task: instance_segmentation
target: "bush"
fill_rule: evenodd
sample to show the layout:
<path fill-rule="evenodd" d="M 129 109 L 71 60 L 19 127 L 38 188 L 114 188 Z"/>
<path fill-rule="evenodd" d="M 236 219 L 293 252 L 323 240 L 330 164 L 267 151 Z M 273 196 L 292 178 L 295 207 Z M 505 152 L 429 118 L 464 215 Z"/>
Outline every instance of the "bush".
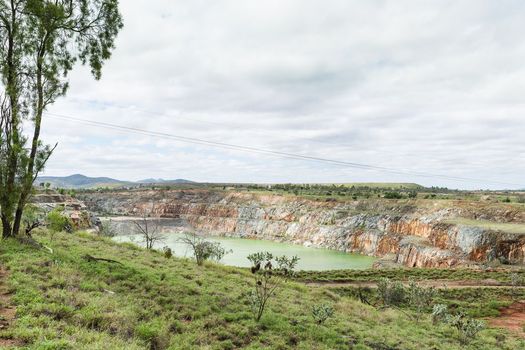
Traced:
<path fill-rule="evenodd" d="M 441 322 L 445 322 L 448 316 L 448 310 L 446 305 L 442 304 L 437 304 L 433 306 L 432 315 L 432 320 L 433 324 L 436 324 Z"/>
<path fill-rule="evenodd" d="M 447 323 L 458 330 L 460 337 L 461 343 L 466 344 L 470 343 L 476 336 L 479 332 L 485 328 L 485 325 L 483 321 L 477 320 L 466 316 L 462 313 L 456 315 L 447 317 Z"/>
<path fill-rule="evenodd" d="M 519 294 L 519 287 L 525 284 L 525 279 L 520 275 L 516 273 L 511 273 L 510 276 L 510 280 L 512 288 L 511 289 L 511 294 L 513 299 L 517 299 L 516 298 Z"/>
<path fill-rule="evenodd" d="M 405 197 L 402 194 L 396 191 L 388 191 L 390 192 L 385 192 L 384 197 L 386 199 L 402 199 Z"/>
<path fill-rule="evenodd" d="M 317 324 L 321 324 L 323 323 L 329 318 L 333 317 L 334 313 L 334 310 L 332 306 L 325 304 L 322 304 L 318 305 L 314 305 L 312 308 L 312 315 L 314 319 Z"/>
<path fill-rule="evenodd" d="M 448 314 L 447 306 L 439 304 L 438 305 L 434 305 L 432 315 L 433 321 L 434 323 L 443 322 L 448 324 L 457 330 L 459 334 L 461 343 L 466 344 L 470 343 L 477 335 L 481 331 L 486 327 L 484 322 L 467 316 L 462 312 L 455 315 Z"/>
<path fill-rule="evenodd" d="M 172 258 L 173 254 L 172 249 L 170 247 L 166 246 L 164 248 L 163 246 L 163 251 L 165 258 L 169 259 Z"/>
<path fill-rule="evenodd" d="M 73 224 L 70 218 L 64 214 L 64 208 L 58 207 L 48 213 L 46 220 L 47 226 L 51 231 L 56 232 L 60 232 L 64 231 L 70 233 L 73 231 Z"/>
<path fill-rule="evenodd" d="M 385 306 L 398 306 L 404 303 L 407 299 L 406 292 L 405 288 L 401 282 L 397 281 L 392 281 L 387 278 L 382 278 L 378 283 L 377 287 L 379 296 L 381 300 Z"/>
<path fill-rule="evenodd" d="M 416 312 L 416 320 L 420 320 L 419 319 L 421 315 L 428 306 L 432 304 L 433 299 L 436 295 L 436 291 L 434 287 L 427 288 L 419 285 L 413 280 L 411 280 L 408 287 L 407 296 L 408 301 L 410 306 L 414 308 Z"/>
<path fill-rule="evenodd" d="M 224 256 L 226 254 L 230 252 L 225 250 L 220 243 L 207 241 L 196 234 L 197 233 L 192 232 L 190 233 L 186 233 L 184 238 L 181 239 L 182 242 L 190 246 L 193 252 L 194 257 L 198 265 L 202 265 L 206 260 L 211 260 L 220 261 Z"/>

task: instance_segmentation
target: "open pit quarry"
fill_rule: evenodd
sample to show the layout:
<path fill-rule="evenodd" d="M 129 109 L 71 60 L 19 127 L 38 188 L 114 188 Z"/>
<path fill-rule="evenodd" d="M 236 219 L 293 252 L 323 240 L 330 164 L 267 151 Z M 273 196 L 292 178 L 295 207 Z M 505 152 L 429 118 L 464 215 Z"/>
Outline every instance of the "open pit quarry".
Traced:
<path fill-rule="evenodd" d="M 212 235 L 279 241 L 375 256 L 391 262 L 409 267 L 452 267 L 477 265 L 493 261 L 522 265 L 525 261 L 525 233 L 512 233 L 476 226 L 453 223 L 454 219 L 461 218 L 519 225 L 525 223 L 525 211 L 523 206 L 510 204 L 460 200 L 398 200 L 370 199 L 344 202 L 306 199 L 299 197 L 270 194 L 197 189 L 193 190 L 139 190 L 84 193 L 78 197 L 88 210 L 98 215 L 136 216 L 143 213 L 162 218 L 171 218 L 188 228 Z"/>

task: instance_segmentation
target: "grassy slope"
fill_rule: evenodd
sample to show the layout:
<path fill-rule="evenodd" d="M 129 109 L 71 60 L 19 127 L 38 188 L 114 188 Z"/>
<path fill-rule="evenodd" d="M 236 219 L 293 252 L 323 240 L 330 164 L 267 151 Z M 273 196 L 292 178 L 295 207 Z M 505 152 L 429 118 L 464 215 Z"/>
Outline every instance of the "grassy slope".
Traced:
<path fill-rule="evenodd" d="M 517 289 L 510 287 L 511 281 L 511 274 L 517 274 L 525 279 L 525 269 L 503 269 L 483 271 L 468 269 L 448 269 L 398 268 L 396 269 L 359 270 L 309 271 L 301 271 L 297 275 L 295 280 L 318 283 L 330 283 L 326 286 L 332 291 L 340 295 L 357 297 L 359 292 L 365 294 L 369 300 L 379 304 L 378 295 L 369 288 L 359 291 L 355 285 L 345 285 L 345 283 L 376 282 L 383 278 L 407 282 L 411 280 L 422 281 L 437 280 L 448 286 L 455 281 L 462 281 L 481 282 L 488 279 L 499 282 L 506 285 L 498 288 L 446 288 L 438 290 L 438 296 L 434 303 L 446 304 L 450 310 L 461 311 L 472 317 L 496 317 L 500 314 L 499 310 L 510 305 L 516 300 L 525 300 L 525 289 Z"/>
<path fill-rule="evenodd" d="M 41 250 L 36 250 L 12 240 L 0 242 L 0 258 L 11 272 L 9 284 L 14 293 L 13 300 L 17 305 L 18 320 L 13 328 L 3 334 L 26 340 L 29 349 L 228 349 L 238 348 L 259 349 L 346 349 L 350 348 L 357 349 L 512 349 L 525 348 L 525 343 L 508 336 L 503 347 L 497 347 L 496 335 L 501 334 L 499 330 L 483 330 L 481 338 L 467 347 L 460 346 L 456 332 L 446 326 L 433 326 L 427 319 L 416 324 L 406 313 L 393 310 L 379 310 L 321 288 L 311 288 L 293 282 L 279 292 L 278 298 L 271 302 L 269 311 L 258 324 L 252 320 L 247 296 L 252 287 L 252 281 L 248 271 L 214 264 L 199 267 L 190 260 L 172 258 L 167 260 L 160 253 L 148 252 L 127 244 L 118 244 L 86 234 L 56 234 L 52 243 L 49 236 L 42 234 L 37 238 L 54 249 L 54 254 Z M 311 304 L 322 302 L 334 304 L 337 316 L 322 326 L 315 325 L 310 315 Z M 80 257 L 85 254 L 121 260 L 122 265 L 100 262 L 91 264 Z"/>
<path fill-rule="evenodd" d="M 455 218 L 444 221 L 447 223 L 459 225 L 472 226 L 492 230 L 500 231 L 508 233 L 519 234 L 525 234 L 525 224 L 519 223 L 501 223 L 483 220 L 478 220 L 463 218 Z"/>
<path fill-rule="evenodd" d="M 511 281 L 511 273 L 515 273 L 525 278 L 525 269 L 508 269 L 503 268 L 491 270 L 453 269 L 437 269 L 415 268 L 394 268 L 392 269 L 352 270 L 307 271 L 299 271 L 296 275 L 297 280 L 309 282 L 332 282 L 341 283 L 348 282 L 369 281 L 373 282 L 383 278 L 406 281 L 410 279 L 418 280 L 448 280 L 457 281 L 461 280 L 470 281 L 477 281 L 487 279 L 492 279 L 509 285 Z"/>
<path fill-rule="evenodd" d="M 517 300 L 523 300 L 525 297 L 525 292 L 523 289 L 501 288 L 450 288 L 445 289 L 438 289 L 437 294 L 434 300 L 434 304 L 445 304 L 452 313 L 462 312 L 471 317 L 476 318 L 498 317 L 502 308 L 507 307 Z M 381 305 L 377 292 L 373 289 L 369 288 L 364 288 L 359 291 L 357 287 L 341 286 L 329 287 L 331 291 L 342 296 L 358 298 L 359 294 L 363 295 L 374 305 Z M 425 312 L 432 313 L 432 305 L 428 305 Z M 402 307 L 406 308 L 409 306 L 405 305 Z"/>

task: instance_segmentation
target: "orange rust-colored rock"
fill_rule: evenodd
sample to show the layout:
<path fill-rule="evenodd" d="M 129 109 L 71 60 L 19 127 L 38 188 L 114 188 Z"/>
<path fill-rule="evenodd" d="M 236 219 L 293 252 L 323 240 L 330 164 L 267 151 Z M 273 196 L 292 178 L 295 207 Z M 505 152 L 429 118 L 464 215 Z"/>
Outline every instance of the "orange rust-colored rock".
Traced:
<path fill-rule="evenodd" d="M 377 255 L 382 256 L 393 253 L 397 253 L 399 250 L 399 242 L 401 238 L 399 235 L 395 234 L 389 234 L 379 241 L 379 243 L 377 249 Z"/>

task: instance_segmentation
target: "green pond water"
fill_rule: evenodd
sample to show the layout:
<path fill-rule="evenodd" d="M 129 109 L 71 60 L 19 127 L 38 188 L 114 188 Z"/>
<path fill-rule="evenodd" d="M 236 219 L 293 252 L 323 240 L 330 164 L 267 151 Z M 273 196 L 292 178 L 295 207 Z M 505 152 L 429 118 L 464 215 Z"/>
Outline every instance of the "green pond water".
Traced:
<path fill-rule="evenodd" d="M 275 255 L 298 256 L 300 259 L 297 268 L 299 270 L 326 270 L 349 269 L 365 269 L 370 268 L 375 260 L 375 258 L 357 254 L 351 254 L 329 249 L 313 248 L 306 247 L 299 245 L 262 240 L 245 239 L 241 238 L 213 237 L 207 237 L 208 240 L 218 242 L 227 250 L 233 251 L 225 256 L 220 262 L 226 265 L 241 267 L 250 267 L 250 264 L 246 257 L 250 254 L 257 252 L 268 251 Z M 171 248 L 176 256 L 185 257 L 192 257 L 189 247 L 179 240 L 184 236 L 178 233 L 169 233 L 163 243 L 159 244 L 156 248 L 160 248 L 167 246 Z M 122 242 L 131 242 L 141 245 L 141 237 L 136 235 L 124 235 L 113 238 L 117 241 Z"/>

